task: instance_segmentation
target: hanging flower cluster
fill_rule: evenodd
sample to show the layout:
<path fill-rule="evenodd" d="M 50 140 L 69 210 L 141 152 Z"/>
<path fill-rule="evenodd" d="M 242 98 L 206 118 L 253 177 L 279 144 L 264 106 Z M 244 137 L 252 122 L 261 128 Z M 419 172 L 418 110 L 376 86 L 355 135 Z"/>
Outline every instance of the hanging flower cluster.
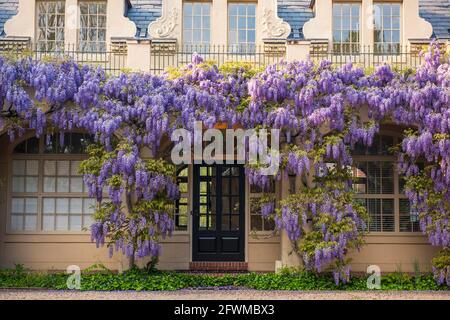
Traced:
<path fill-rule="evenodd" d="M 402 109 L 396 112 L 397 122 L 407 118 L 415 127 L 407 131 L 400 148 L 399 169 L 406 176 L 406 193 L 410 201 L 412 213 L 419 219 L 421 230 L 428 235 L 431 244 L 443 248 L 438 257 L 433 260 L 433 269 L 436 278 L 440 284 L 445 283 L 450 286 L 450 214 L 450 83 L 450 64 L 445 61 L 438 46 L 431 46 L 425 56 L 426 63 L 420 68 L 415 76 L 415 86 L 410 88 L 413 92 L 408 98 L 409 103 L 404 105 Z"/>
<path fill-rule="evenodd" d="M 107 244 L 111 251 L 120 250 L 132 259 L 160 255 L 159 239 L 173 231 L 174 200 L 179 196 L 174 180 L 174 169 L 167 161 L 168 138 L 175 129 L 184 128 L 193 132 L 195 121 L 202 121 L 207 129 L 219 123 L 232 127 L 277 129 L 281 131 L 280 169 L 276 174 L 277 179 L 292 174 L 299 176 L 303 184 L 296 193 L 277 203 L 273 198 L 264 196 L 260 208 L 263 216 L 274 220 L 278 229 L 286 231 L 295 251 L 303 260 L 306 267 L 317 272 L 332 269 L 336 283 L 348 281 L 350 270 L 346 256 L 350 250 L 361 246 L 366 224 L 365 210 L 353 200 L 349 170 L 353 162 L 351 154 L 356 145 L 370 146 L 382 122 L 389 118 L 397 124 L 415 128 L 407 132 L 399 151 L 399 168 L 408 181 L 406 191 L 424 232 L 428 234 L 432 244 L 443 247 L 446 255 L 449 247 L 450 147 L 450 67 L 440 54 L 438 44 L 432 44 L 423 65 L 415 71 L 397 72 L 384 64 L 371 73 L 350 64 L 336 68 L 327 60 L 315 65 L 312 61 L 282 62 L 257 71 L 249 64 L 229 63 L 219 68 L 196 55 L 188 65 L 159 76 L 142 73 L 124 73 L 116 77 L 108 77 L 103 70 L 79 65 L 71 61 L 41 62 L 26 58 L 16 61 L 0 57 L 0 129 L 7 131 L 12 141 L 28 129 L 34 129 L 37 136 L 81 128 L 94 136 L 95 144 L 89 148 L 89 157 L 81 168 L 90 196 L 97 198 L 96 221 L 91 230 L 93 240 L 99 245 Z M 247 165 L 246 173 L 251 183 L 267 191 L 273 178 L 263 174 L 261 165 Z M 448 266 L 441 261 L 434 269 L 438 278 L 448 279 Z"/>

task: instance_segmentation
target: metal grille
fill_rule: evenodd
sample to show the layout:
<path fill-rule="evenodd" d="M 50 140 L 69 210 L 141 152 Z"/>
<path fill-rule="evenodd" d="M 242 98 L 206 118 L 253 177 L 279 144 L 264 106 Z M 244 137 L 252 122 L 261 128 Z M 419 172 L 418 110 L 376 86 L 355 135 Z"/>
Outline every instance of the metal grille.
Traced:
<path fill-rule="evenodd" d="M 356 65 L 365 68 L 376 67 L 387 63 L 396 69 L 402 71 L 411 68 L 415 68 L 421 65 L 423 61 L 423 57 L 420 56 L 419 51 L 414 48 L 416 47 L 403 46 L 396 46 L 387 51 L 378 49 L 371 46 L 360 46 L 351 50 L 340 50 L 336 51 L 332 50 L 328 50 L 328 46 L 319 48 L 313 45 L 310 54 L 311 59 L 316 62 L 319 62 L 323 60 L 328 60 L 337 66 L 341 66 L 351 62 Z"/>
<path fill-rule="evenodd" d="M 276 63 L 285 58 L 286 46 L 277 46 L 276 51 L 273 46 L 239 45 L 179 45 L 175 43 L 161 43 L 151 43 L 150 72 L 154 74 L 161 74 L 170 67 L 178 67 L 190 63 L 194 53 L 198 53 L 204 60 L 213 62 L 217 65 L 220 66 L 227 62 L 245 62 L 252 63 L 255 67 L 259 67 Z"/>
<path fill-rule="evenodd" d="M 34 44 L 29 44 L 25 46 L 23 42 L 15 46 L 7 42 L 0 50 L 0 55 L 16 58 L 20 58 L 31 57 L 36 60 L 40 60 L 44 61 L 49 60 L 54 60 L 71 59 L 80 64 L 103 68 L 107 74 L 111 74 L 118 75 L 126 67 L 127 53 L 127 47 L 125 42 L 114 42 L 109 45 L 108 50 L 81 50 L 79 46 L 75 44 L 66 44 L 62 50 L 45 50 Z"/>

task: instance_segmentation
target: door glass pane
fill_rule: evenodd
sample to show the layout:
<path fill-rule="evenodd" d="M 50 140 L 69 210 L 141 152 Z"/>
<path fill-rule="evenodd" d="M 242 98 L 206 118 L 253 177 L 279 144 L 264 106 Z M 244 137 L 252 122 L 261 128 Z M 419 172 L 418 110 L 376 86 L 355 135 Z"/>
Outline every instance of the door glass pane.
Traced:
<path fill-rule="evenodd" d="M 208 230 L 216 230 L 216 215 L 210 215 L 208 221 Z"/>
<path fill-rule="evenodd" d="M 223 214 L 227 213 L 231 213 L 230 202 L 230 198 L 228 197 L 222 197 L 222 212 Z"/>
<path fill-rule="evenodd" d="M 239 209 L 240 203 L 240 198 L 238 197 L 232 197 L 231 200 L 231 209 L 233 214 L 239 214 L 239 213 L 240 207 Z"/>
<path fill-rule="evenodd" d="M 222 177 L 222 189 L 221 191 L 223 195 L 229 195 L 230 193 L 230 179 L 225 177 Z"/>
<path fill-rule="evenodd" d="M 226 214 L 222 214 L 222 223 L 221 230 L 224 231 L 230 231 L 230 215 Z"/>
<path fill-rule="evenodd" d="M 207 229 L 207 217 L 208 216 L 200 214 L 202 215 L 199 216 L 199 228 L 202 229 Z"/>
<path fill-rule="evenodd" d="M 239 179 L 238 177 L 234 177 L 231 181 L 231 187 L 230 194 L 233 195 L 238 195 L 240 194 L 239 183 Z"/>
<path fill-rule="evenodd" d="M 239 215 L 232 215 L 231 218 L 231 231 L 238 231 L 239 229 Z"/>

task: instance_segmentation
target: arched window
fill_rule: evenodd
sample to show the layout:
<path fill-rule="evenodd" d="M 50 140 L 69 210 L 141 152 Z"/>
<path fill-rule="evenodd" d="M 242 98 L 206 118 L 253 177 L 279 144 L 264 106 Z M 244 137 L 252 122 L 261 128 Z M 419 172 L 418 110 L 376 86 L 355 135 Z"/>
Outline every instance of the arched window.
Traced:
<path fill-rule="evenodd" d="M 81 161 L 86 158 L 86 148 L 90 141 L 90 136 L 80 133 L 64 133 L 64 144 L 60 144 L 61 138 L 57 133 L 48 141 L 44 138 L 38 139 L 34 137 L 19 143 L 14 149 L 11 163 L 10 174 L 9 227 L 10 232 L 46 232 L 63 231 L 79 232 L 88 227 L 92 224 L 92 218 L 94 199 L 89 198 L 81 175 L 78 170 Z"/>
<path fill-rule="evenodd" d="M 178 231 L 186 231 L 188 224 L 188 200 L 189 194 L 188 189 L 189 191 L 188 182 L 188 166 L 181 166 L 177 171 L 177 182 L 180 192 L 180 198 L 176 201 L 175 224 L 175 229 Z"/>
<path fill-rule="evenodd" d="M 353 186 L 358 198 L 366 207 L 370 217 L 369 232 L 419 232 L 419 224 L 415 216 L 410 214 L 410 210 L 409 201 L 404 193 L 404 181 L 399 175 L 396 166 L 397 157 L 391 153 L 391 148 L 401 141 L 399 136 L 391 135 L 379 135 L 374 138 L 373 146 L 366 148 L 361 146 L 357 146 L 353 153 L 353 159 L 354 163 L 353 172 Z"/>

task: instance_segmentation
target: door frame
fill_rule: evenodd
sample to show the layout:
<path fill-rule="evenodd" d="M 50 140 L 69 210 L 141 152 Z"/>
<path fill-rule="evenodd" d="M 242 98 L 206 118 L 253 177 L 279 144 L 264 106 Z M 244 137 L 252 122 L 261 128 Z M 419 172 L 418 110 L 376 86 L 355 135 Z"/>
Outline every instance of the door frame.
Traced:
<path fill-rule="evenodd" d="M 202 261 L 221 262 L 231 261 L 246 262 L 246 250 L 247 234 L 246 230 L 247 218 L 246 188 L 245 169 L 243 165 L 235 164 L 216 164 L 210 165 L 204 164 L 194 164 L 192 167 L 192 195 L 191 199 L 192 203 L 191 212 L 191 261 Z M 222 205 L 221 207 L 222 197 L 217 197 L 218 203 L 216 214 L 216 230 L 199 230 L 199 221 L 198 217 L 200 182 L 200 167 L 216 167 L 216 178 L 222 176 L 217 173 L 224 167 L 239 167 L 239 208 L 240 212 L 239 217 L 239 231 L 220 231 L 222 222 Z M 198 255 L 198 243 L 197 239 L 199 234 L 206 236 L 210 235 L 215 236 L 219 239 L 224 235 L 235 236 L 239 236 L 239 254 L 227 256 L 219 254 L 206 254 Z M 221 181 L 217 181 L 217 186 L 221 186 Z M 218 242 L 216 245 L 219 246 Z"/>

